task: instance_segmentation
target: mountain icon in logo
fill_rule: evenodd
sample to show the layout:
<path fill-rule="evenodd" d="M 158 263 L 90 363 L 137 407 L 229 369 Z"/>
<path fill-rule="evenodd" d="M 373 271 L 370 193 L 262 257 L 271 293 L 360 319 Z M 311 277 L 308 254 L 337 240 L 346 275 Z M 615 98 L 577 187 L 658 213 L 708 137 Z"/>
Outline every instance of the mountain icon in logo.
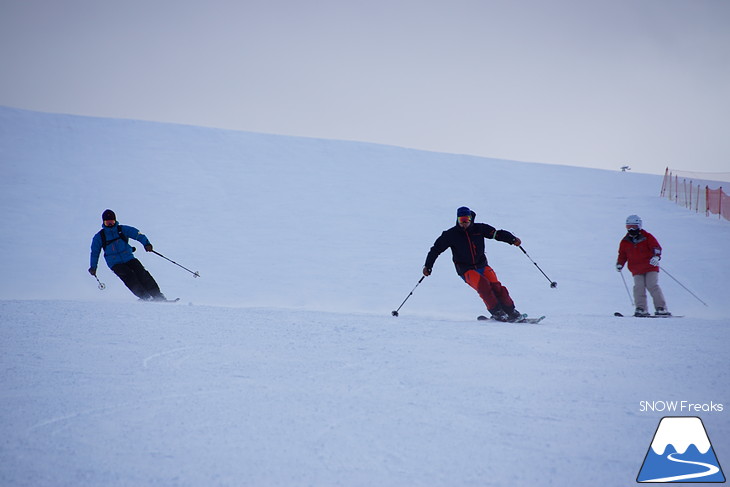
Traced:
<path fill-rule="evenodd" d="M 637 478 L 637 482 L 651 482 L 658 483 L 681 482 L 722 483 L 726 480 L 700 417 L 664 417 L 660 421 Z"/>

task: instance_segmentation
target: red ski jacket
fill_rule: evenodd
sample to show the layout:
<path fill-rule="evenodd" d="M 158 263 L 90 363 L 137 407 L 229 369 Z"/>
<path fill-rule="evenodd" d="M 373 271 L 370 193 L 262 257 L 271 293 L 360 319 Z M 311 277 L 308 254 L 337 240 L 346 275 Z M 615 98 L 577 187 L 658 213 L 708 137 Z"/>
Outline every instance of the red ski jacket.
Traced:
<path fill-rule="evenodd" d="M 624 265 L 628 260 L 628 267 L 633 275 L 644 274 L 648 272 L 658 272 L 660 267 L 650 265 L 649 260 L 655 256 L 661 256 L 662 248 L 654 236 L 642 229 L 639 234 L 635 238 L 628 234 L 621 240 L 619 248 L 617 264 Z"/>

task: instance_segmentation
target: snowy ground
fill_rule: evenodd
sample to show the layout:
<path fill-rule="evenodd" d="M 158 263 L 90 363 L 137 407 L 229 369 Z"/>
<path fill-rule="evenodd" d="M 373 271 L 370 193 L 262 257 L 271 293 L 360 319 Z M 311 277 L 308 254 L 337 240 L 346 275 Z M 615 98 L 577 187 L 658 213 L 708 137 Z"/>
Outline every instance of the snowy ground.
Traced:
<path fill-rule="evenodd" d="M 137 122 L 47 115 L 0 108 L 0 208 L 6 236 L 0 243 L 0 371 L 0 436 L 0 486 L 254 485 L 454 486 L 459 485 L 633 485 L 660 418 L 671 414 L 701 416 L 722 466 L 730 465 L 729 376 L 729 223 L 696 215 L 658 197 L 662 177 L 503 161 L 354 143 L 304 139 Z M 524 313 L 548 315 L 542 326 L 506 325 L 474 321 L 484 310 L 476 294 L 458 279 L 446 253 L 395 318 L 390 315 L 416 284 L 427 250 L 441 231 L 453 224 L 456 207 L 470 205 L 480 220 L 513 232 L 559 288 L 555 289 L 518 249 L 494 241 L 486 244 L 490 261 Z M 200 279 L 149 253 L 138 256 L 176 304 L 140 304 L 102 264 L 98 275 L 108 288 L 101 292 L 87 272 L 89 243 L 107 206 L 116 210 L 119 220 L 145 231 L 158 251 L 201 273 Z M 666 275 L 660 279 L 672 311 L 686 317 L 667 321 L 612 317 L 613 311 L 631 312 L 629 298 L 613 265 L 626 214 L 638 213 L 665 248 L 664 266 L 709 305 L 705 307 Z M 725 406 L 723 411 L 644 412 L 641 401 L 682 401 Z"/>

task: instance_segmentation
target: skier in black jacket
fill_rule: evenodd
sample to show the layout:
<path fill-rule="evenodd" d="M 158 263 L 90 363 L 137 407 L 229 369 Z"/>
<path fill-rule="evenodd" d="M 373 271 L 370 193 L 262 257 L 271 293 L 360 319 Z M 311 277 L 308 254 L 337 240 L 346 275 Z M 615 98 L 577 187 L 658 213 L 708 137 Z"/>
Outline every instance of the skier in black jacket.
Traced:
<path fill-rule="evenodd" d="M 460 207 L 457 211 L 457 225 L 445 231 L 438 237 L 428 253 L 423 270 L 424 276 L 429 276 L 436 260 L 447 248 L 451 249 L 456 272 L 467 284 L 476 290 L 494 319 L 501 321 L 515 321 L 521 317 L 521 313 L 515 309 L 515 305 L 506 287 L 501 284 L 492 268 L 488 265 L 484 243 L 484 239 L 493 239 L 517 246 L 521 245 L 521 240 L 506 230 L 498 230 L 487 224 L 474 222 L 476 213 L 466 207 Z"/>

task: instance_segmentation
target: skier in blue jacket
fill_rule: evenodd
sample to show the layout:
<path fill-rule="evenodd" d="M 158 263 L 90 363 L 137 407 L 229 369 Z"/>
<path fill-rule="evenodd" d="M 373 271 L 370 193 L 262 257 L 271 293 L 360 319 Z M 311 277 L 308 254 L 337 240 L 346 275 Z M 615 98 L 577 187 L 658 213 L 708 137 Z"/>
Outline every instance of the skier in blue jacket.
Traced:
<path fill-rule="evenodd" d="M 91 248 L 89 273 L 95 277 L 100 254 L 103 248 L 105 260 L 108 266 L 140 300 L 149 300 L 162 301 L 166 300 L 154 278 L 133 255 L 135 249 L 127 242 L 130 238 L 139 241 L 148 253 L 154 249 L 146 236 L 133 226 L 121 225 L 117 222 L 115 213 L 109 208 L 102 213 L 103 227 L 92 239 Z"/>

